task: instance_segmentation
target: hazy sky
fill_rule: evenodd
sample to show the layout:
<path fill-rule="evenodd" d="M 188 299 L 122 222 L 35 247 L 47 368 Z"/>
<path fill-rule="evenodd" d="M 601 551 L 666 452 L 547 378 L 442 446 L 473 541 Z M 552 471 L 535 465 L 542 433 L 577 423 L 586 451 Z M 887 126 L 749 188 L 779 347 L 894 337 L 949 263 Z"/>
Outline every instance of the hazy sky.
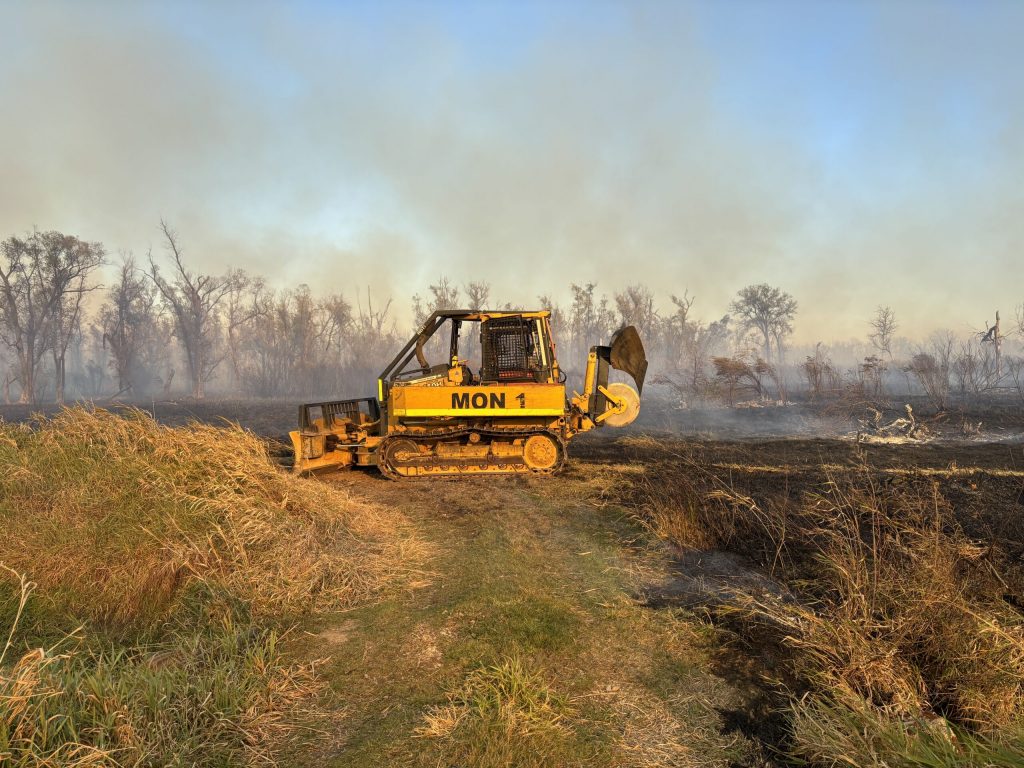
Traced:
<path fill-rule="evenodd" d="M 980 328 L 996 307 L 1009 317 L 1024 295 L 1024 2 L 707 2 L 245 3 L 0 2 L 0 236 L 54 228 L 140 254 L 159 247 L 157 224 L 163 216 L 179 231 L 189 260 L 210 270 L 241 265 L 284 287 L 306 281 L 316 290 L 393 296 L 403 316 L 411 295 L 442 273 L 457 282 L 487 278 L 500 298 L 530 305 L 541 292 L 565 296 L 569 282 L 594 281 L 609 294 L 624 283 L 647 281 L 662 299 L 686 289 L 697 296 L 697 315 L 720 316 L 738 287 L 765 280 L 782 286 L 800 301 L 797 341 L 862 336 L 874 305 L 893 304 L 907 333 Z"/>

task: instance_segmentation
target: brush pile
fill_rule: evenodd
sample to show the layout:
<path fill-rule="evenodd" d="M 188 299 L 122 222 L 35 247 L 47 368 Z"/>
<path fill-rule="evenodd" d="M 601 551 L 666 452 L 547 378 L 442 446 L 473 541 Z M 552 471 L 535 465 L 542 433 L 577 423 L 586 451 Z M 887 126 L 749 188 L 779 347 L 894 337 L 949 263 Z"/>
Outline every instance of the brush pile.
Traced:
<path fill-rule="evenodd" d="M 868 409 L 871 414 L 871 418 L 858 420 L 857 442 L 878 442 L 908 440 L 925 440 L 931 436 L 931 432 L 926 425 L 917 420 L 913 412 L 912 406 L 908 404 L 905 407 L 906 416 L 897 418 L 889 422 L 883 422 L 883 414 L 875 408 L 869 406 Z"/>

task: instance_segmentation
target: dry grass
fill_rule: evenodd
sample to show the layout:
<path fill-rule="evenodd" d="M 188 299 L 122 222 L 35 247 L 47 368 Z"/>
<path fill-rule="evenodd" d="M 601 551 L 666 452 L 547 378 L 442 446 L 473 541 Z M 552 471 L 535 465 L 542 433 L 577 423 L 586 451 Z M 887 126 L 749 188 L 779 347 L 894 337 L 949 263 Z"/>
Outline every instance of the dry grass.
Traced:
<path fill-rule="evenodd" d="M 700 734 L 690 733 L 673 713 L 669 705 L 660 698 L 636 686 L 626 686 L 614 692 L 611 707 L 614 716 L 612 722 L 619 730 L 616 746 L 616 765 L 632 768 L 687 768 L 698 765 L 707 767 L 721 765 L 722 761 L 709 758 L 700 748 Z"/>
<path fill-rule="evenodd" d="M 80 619 L 115 624 L 148 625 L 165 619 L 183 594 L 198 589 L 244 601 L 255 617 L 343 609 L 406 577 L 425 554 L 401 515 L 356 501 L 336 486 L 302 480 L 280 471 L 269 459 L 264 441 L 239 428 L 193 424 L 186 428 L 163 428 L 140 410 L 125 416 L 76 408 L 66 410 L 32 430 L 0 424 L 0 512 L 7 535 L 0 541 L 0 559 L 16 570 L 31 574 L 43 599 L 74 608 Z"/>
<path fill-rule="evenodd" d="M 825 474 L 817 490 L 760 492 L 738 487 L 735 476 L 701 466 L 693 457 L 679 454 L 638 487 L 644 516 L 658 533 L 684 546 L 731 549 L 746 555 L 783 580 L 800 599 L 795 603 L 762 595 L 742 597 L 725 612 L 755 644 L 773 643 L 786 652 L 789 685 L 804 694 L 792 699 L 793 754 L 824 765 L 987 765 L 985 755 L 1016 754 L 1017 765 L 1024 762 L 1024 617 L 1012 604 L 1021 597 L 1010 585 L 1009 566 L 995 542 L 982 545 L 966 536 L 937 482 L 924 478 L 897 485 L 879 485 L 867 465 Z"/>
<path fill-rule="evenodd" d="M 264 442 L 235 426 L 164 428 L 139 411 L 123 416 L 71 408 L 30 428 L 0 425 L 0 558 L 11 570 L 0 579 L 0 627 L 11 636 L 0 659 L 0 764 L 17 766 L 82 765 L 270 765 L 298 739 L 313 737 L 330 717 L 314 664 L 290 659 L 281 642 L 281 630 L 300 615 L 356 606 L 407 583 L 429 553 L 404 518 L 393 511 L 354 501 L 336 487 L 287 475 L 270 462 Z"/>

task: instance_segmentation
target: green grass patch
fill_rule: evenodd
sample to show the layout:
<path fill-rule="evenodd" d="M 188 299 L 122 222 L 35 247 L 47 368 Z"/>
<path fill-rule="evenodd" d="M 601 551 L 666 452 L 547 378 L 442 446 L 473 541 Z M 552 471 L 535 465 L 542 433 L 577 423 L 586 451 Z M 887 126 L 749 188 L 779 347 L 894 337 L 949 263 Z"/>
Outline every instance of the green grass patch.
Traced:
<path fill-rule="evenodd" d="M 446 704 L 429 710 L 416 734 L 424 739 L 439 764 L 475 766 L 479 768 L 564 766 L 593 764 L 599 756 L 600 745 L 579 732 L 580 724 L 568 699 L 552 688 L 545 676 L 518 657 L 511 657 L 494 665 L 473 670 L 457 689 L 450 693 Z"/>
<path fill-rule="evenodd" d="M 467 620 L 459 630 L 468 640 L 491 648 L 498 657 L 521 652 L 552 652 L 564 649 L 573 642 L 579 629 L 580 621 L 570 602 L 549 595 L 525 593 L 514 593 L 508 596 L 490 595 L 478 611 L 468 614 Z"/>

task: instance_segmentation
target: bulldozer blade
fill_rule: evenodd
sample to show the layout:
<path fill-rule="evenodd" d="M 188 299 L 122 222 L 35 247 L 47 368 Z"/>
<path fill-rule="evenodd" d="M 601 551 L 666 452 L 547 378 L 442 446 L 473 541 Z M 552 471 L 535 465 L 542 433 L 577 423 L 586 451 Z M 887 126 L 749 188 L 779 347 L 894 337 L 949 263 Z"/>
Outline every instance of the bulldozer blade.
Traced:
<path fill-rule="evenodd" d="M 626 326 L 615 333 L 610 343 L 610 364 L 612 368 L 626 372 L 633 378 L 637 385 L 638 394 L 642 394 L 642 389 L 648 366 L 644 348 L 638 332 L 634 326 Z"/>

